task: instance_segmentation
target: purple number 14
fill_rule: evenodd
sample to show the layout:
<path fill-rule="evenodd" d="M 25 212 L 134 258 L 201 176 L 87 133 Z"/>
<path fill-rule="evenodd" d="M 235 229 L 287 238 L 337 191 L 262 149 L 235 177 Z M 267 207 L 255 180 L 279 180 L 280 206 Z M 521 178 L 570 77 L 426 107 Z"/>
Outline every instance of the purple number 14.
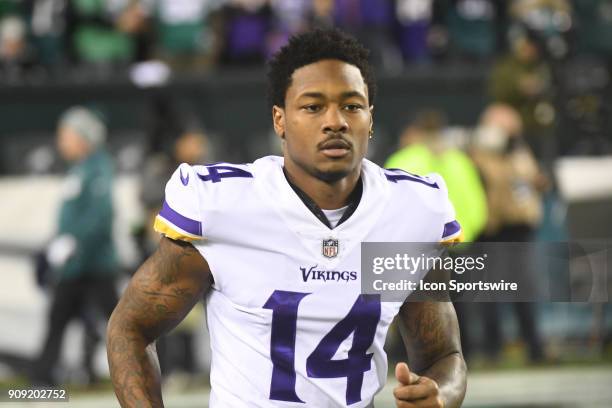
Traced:
<path fill-rule="evenodd" d="M 347 405 L 361 401 L 361 391 L 364 373 L 370 370 L 372 354 L 365 353 L 373 342 L 381 312 L 380 299 L 379 295 L 362 295 L 358 297 L 348 314 L 327 333 L 306 360 L 307 375 L 312 378 L 347 378 L 346 401 Z M 298 305 L 310 293 L 293 292 L 276 290 L 262 307 L 272 310 L 272 322 L 270 352 L 273 368 L 269 399 L 296 402 L 304 402 L 297 395 L 295 389 L 296 380 L 295 363 L 295 347 Z M 340 360 L 332 360 L 342 342 L 349 337 L 353 333 L 352 347 L 348 352 L 348 358 Z"/>

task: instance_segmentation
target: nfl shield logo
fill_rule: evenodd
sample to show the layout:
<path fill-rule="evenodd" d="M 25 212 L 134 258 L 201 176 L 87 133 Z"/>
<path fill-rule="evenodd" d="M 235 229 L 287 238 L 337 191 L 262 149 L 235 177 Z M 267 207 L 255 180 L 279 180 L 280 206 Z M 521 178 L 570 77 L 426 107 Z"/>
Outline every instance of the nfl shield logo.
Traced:
<path fill-rule="evenodd" d="M 324 239 L 322 242 L 322 254 L 327 258 L 333 258 L 337 256 L 338 252 L 338 240 L 336 239 L 331 238 L 329 239 Z"/>

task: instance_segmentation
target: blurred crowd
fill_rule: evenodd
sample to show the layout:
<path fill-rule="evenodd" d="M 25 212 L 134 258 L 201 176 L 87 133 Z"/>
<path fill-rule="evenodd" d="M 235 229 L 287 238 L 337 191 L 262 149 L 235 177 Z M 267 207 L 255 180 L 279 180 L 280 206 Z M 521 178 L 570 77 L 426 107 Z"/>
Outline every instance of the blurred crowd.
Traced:
<path fill-rule="evenodd" d="M 544 195 L 551 190 L 551 183 L 537 162 L 524 137 L 524 125 L 519 112 L 508 104 L 497 102 L 485 107 L 477 125 L 459 138 L 448 132 L 444 113 L 432 110 L 418 112 L 400 136 L 400 149 L 387 160 L 385 167 L 402 169 L 419 174 L 437 173 L 443 176 L 466 242 L 532 242 L 536 240 L 536 232 L 542 227 Z M 500 361 L 505 346 L 502 313 L 502 304 L 494 302 L 455 302 L 461 330 L 463 354 L 468 362 L 477 354 L 483 355 L 492 363 Z M 537 305 L 529 302 L 516 302 L 509 305 L 516 315 L 520 337 L 524 345 L 528 361 L 535 364 L 544 362 L 553 357 L 546 355 L 539 327 Z M 537 285 L 538 276 L 526 276 L 518 267 L 511 250 L 495 255 L 495 272 L 527 279 L 531 285 Z M 564 218 L 556 220 L 557 228 L 563 229 Z M 561 240 L 566 238 L 558 234 L 554 239 Z"/>
<path fill-rule="evenodd" d="M 546 58 L 562 59 L 572 55 L 596 54 L 608 60 L 612 53 L 612 4 L 605 0 L 284 0 L 0 0 L 0 76 L 7 80 L 40 80 L 46 76 L 64 76 L 66 68 L 93 67 L 113 73 L 134 63 L 156 60 L 173 70 L 183 71 L 212 69 L 216 67 L 263 65 L 264 61 L 286 42 L 290 35 L 317 27 L 336 26 L 354 35 L 372 50 L 372 62 L 385 70 L 399 70 L 410 64 L 464 61 L 475 63 L 488 60 L 504 53 L 517 35 L 527 32 L 544 47 Z"/>

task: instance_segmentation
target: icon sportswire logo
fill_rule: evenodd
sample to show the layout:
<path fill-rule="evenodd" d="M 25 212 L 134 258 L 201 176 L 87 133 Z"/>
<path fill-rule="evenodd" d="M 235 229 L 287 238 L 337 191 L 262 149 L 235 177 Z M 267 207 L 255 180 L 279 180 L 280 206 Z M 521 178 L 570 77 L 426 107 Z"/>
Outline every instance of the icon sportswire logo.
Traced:
<path fill-rule="evenodd" d="M 324 281 L 322 282 L 333 281 L 338 282 L 343 281 L 347 282 L 357 280 L 357 271 L 351 271 L 343 270 L 345 271 L 333 270 L 317 269 L 319 265 L 315 265 L 308 268 L 304 267 L 299 267 L 304 282 L 313 281 Z"/>

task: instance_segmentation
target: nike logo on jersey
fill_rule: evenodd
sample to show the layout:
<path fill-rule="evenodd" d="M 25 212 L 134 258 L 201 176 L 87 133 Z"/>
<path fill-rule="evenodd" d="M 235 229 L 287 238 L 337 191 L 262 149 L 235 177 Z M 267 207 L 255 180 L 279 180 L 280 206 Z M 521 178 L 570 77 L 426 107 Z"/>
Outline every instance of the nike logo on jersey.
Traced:
<path fill-rule="evenodd" d="M 189 181 L 189 172 L 186 177 L 184 176 L 183 175 L 182 170 L 179 170 L 180 174 L 180 178 L 183 185 L 186 186 L 188 185 Z"/>
<path fill-rule="evenodd" d="M 312 281 L 321 281 L 325 282 L 330 281 L 334 281 L 338 282 L 343 281 L 347 282 L 349 281 L 353 281 L 357 279 L 357 271 L 348 271 L 326 270 L 320 270 L 316 269 L 319 265 L 314 265 L 307 269 L 306 267 L 301 267 L 299 268 L 301 272 L 303 281 L 305 282 Z"/>

